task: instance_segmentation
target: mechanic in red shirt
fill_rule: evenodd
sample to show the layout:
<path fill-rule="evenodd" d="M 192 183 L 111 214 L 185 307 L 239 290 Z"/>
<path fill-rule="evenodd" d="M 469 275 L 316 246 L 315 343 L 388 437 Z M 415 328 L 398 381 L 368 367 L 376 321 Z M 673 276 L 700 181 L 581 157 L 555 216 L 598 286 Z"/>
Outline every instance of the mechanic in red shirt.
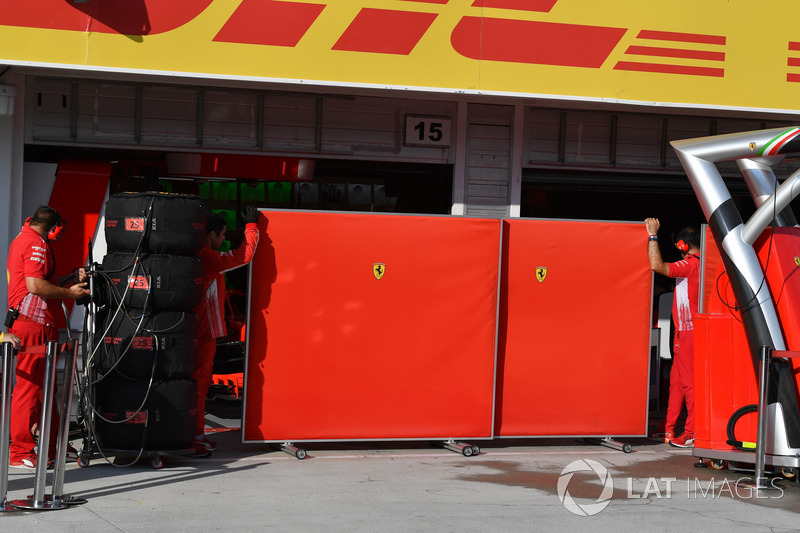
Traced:
<path fill-rule="evenodd" d="M 672 368 L 670 374 L 669 398 L 665 426 L 665 440 L 675 447 L 692 447 L 694 440 L 694 383 L 693 362 L 694 342 L 693 317 L 698 311 L 700 256 L 700 235 L 698 229 L 687 227 L 678 233 L 675 246 L 681 253 L 683 260 L 672 263 L 665 263 L 662 259 L 658 241 L 658 233 L 660 226 L 658 219 L 648 218 L 645 223 L 648 234 L 648 259 L 652 271 L 677 280 L 673 296 L 672 318 L 675 328 Z M 675 437 L 675 425 L 684 405 L 686 406 L 687 414 L 683 435 Z"/>
<path fill-rule="evenodd" d="M 7 269 L 9 314 L 17 315 L 12 324 L 6 323 L 10 333 L 19 337 L 22 347 L 17 357 L 16 372 L 16 384 L 12 394 L 10 429 L 11 441 L 9 456 L 11 466 L 35 469 L 36 463 L 34 429 L 38 424 L 41 417 L 45 354 L 26 353 L 26 347 L 42 346 L 47 341 L 57 341 L 59 332 L 55 325 L 54 312 L 60 305 L 59 299 L 79 299 L 90 295 L 86 285 L 86 274 L 83 268 L 77 269 L 74 277 L 78 282 L 67 288 L 51 281 L 55 268 L 55 263 L 50 244 L 57 239 L 64 230 L 64 222 L 56 210 L 48 206 L 40 206 L 22 228 L 20 233 L 11 243 L 8 254 Z M 55 457 L 56 431 L 50 431 L 49 457 Z M 53 420 L 56 425 L 57 415 L 54 409 Z"/>
<path fill-rule="evenodd" d="M 258 210 L 250 205 L 245 211 L 245 223 L 244 240 L 238 248 L 224 252 L 217 251 L 226 239 L 226 220 L 219 215 L 209 214 L 207 220 L 207 235 L 205 247 L 198 254 L 202 262 L 204 296 L 201 302 L 195 309 L 198 320 L 198 347 L 197 368 L 191 377 L 197 382 L 198 396 L 197 421 L 194 456 L 201 457 L 209 455 L 216 447 L 216 443 L 207 439 L 205 435 L 205 410 L 206 398 L 213 376 L 213 363 L 216 350 L 216 339 L 227 334 L 225 324 L 225 296 L 226 290 L 224 273 L 228 271 L 249 263 L 253 257 L 259 240 L 258 219 Z"/>

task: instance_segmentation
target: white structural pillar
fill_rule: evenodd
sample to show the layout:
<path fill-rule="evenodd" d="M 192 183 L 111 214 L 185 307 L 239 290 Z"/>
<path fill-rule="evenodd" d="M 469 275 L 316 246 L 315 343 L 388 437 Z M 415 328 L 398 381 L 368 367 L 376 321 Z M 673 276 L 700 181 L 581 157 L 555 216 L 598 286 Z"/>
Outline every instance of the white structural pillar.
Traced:
<path fill-rule="evenodd" d="M 453 168 L 452 206 L 451 215 L 465 215 L 466 213 L 467 152 L 468 112 L 468 106 L 466 102 L 458 101 L 458 107 L 455 134 L 455 149 L 451 151 L 454 153 Z"/>
<path fill-rule="evenodd" d="M 14 76 L 14 84 L 0 81 L 0 260 L 6 265 L 9 244 L 19 231 L 21 219 L 22 187 L 22 174 L 24 143 L 22 132 L 24 125 L 24 100 L 23 96 L 24 76 Z M 5 311 L 7 307 L 7 285 L 4 281 L 0 286 L 0 303 Z"/>
<path fill-rule="evenodd" d="M 512 145 L 510 169 L 509 204 L 509 216 L 513 218 L 519 218 L 521 214 L 522 178 L 522 166 L 524 147 L 524 106 L 520 105 L 515 105 L 514 109 L 512 139 Z"/>

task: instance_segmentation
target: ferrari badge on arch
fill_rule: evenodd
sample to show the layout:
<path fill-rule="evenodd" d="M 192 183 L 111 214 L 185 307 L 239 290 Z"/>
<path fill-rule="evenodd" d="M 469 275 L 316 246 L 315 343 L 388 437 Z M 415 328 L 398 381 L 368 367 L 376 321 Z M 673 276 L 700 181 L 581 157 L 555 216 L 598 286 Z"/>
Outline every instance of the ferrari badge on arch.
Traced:
<path fill-rule="evenodd" d="M 379 280 L 383 277 L 386 271 L 386 265 L 382 263 L 374 263 L 373 266 L 373 273 L 376 279 Z"/>
<path fill-rule="evenodd" d="M 536 268 L 536 279 L 541 283 L 545 280 L 548 271 L 547 267 L 541 266 Z"/>
<path fill-rule="evenodd" d="M 800 257 L 795 256 L 794 260 L 796 265 L 799 267 L 800 267 Z"/>

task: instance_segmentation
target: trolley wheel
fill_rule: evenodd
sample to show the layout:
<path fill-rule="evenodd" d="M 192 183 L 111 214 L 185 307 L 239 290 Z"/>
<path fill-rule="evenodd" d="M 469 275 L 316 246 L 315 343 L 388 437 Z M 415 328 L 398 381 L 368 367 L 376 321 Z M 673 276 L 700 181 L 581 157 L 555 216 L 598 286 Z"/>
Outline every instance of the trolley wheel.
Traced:
<path fill-rule="evenodd" d="M 713 470 L 721 470 L 725 469 L 727 465 L 725 461 L 717 459 L 713 459 L 709 461 L 709 464 Z"/>
<path fill-rule="evenodd" d="M 90 464 L 90 458 L 86 455 L 80 454 L 77 463 L 80 468 L 87 468 Z"/>
<path fill-rule="evenodd" d="M 627 454 L 632 452 L 632 445 L 629 443 L 624 443 L 622 446 L 622 451 Z"/>
<path fill-rule="evenodd" d="M 794 467 L 781 467 L 781 472 L 784 477 L 788 479 L 796 478 L 797 476 L 797 469 Z"/>
<path fill-rule="evenodd" d="M 153 469 L 161 469 L 163 466 L 163 458 L 160 456 L 156 456 L 151 459 L 150 464 Z"/>
<path fill-rule="evenodd" d="M 304 449 L 300 448 L 299 447 L 295 453 L 295 457 L 299 460 L 305 459 L 307 457 L 307 453 Z"/>
<path fill-rule="evenodd" d="M 469 457 L 473 455 L 474 451 L 472 446 L 467 446 L 462 449 L 462 453 L 465 457 Z"/>
<path fill-rule="evenodd" d="M 478 455 L 480 454 L 480 450 L 479 446 L 475 445 L 473 445 L 471 446 L 473 454 L 474 455 Z"/>

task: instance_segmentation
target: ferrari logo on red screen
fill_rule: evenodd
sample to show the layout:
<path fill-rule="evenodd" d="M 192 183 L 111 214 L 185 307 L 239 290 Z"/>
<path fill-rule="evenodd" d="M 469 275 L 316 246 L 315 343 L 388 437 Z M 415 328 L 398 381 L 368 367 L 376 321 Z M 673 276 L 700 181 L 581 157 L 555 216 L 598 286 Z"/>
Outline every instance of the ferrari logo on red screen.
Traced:
<path fill-rule="evenodd" d="M 544 281 L 547 275 L 547 271 L 548 271 L 547 267 L 546 267 L 541 266 L 536 269 L 536 279 L 541 283 Z"/>
<path fill-rule="evenodd" d="M 386 271 L 386 265 L 382 263 L 374 263 L 373 266 L 373 273 L 376 279 L 379 280 L 383 277 Z"/>

